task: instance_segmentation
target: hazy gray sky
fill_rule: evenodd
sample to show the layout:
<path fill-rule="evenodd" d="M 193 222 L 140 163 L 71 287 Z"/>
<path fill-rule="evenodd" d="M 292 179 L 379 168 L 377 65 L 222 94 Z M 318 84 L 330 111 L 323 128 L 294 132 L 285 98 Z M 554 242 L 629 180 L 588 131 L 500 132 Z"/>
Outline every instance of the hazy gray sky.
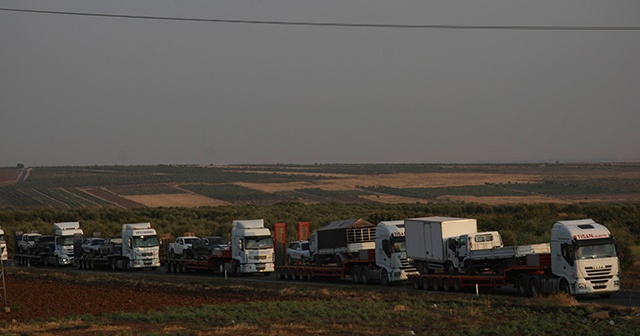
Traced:
<path fill-rule="evenodd" d="M 14 166 L 18 163 L 34 166 L 138 164 L 321 163 L 453 163 L 547 161 L 640 161 L 640 31 L 468 30 L 333 27 L 173 21 L 28 13 L 0 11 L 0 166 Z M 431 25 L 597 26 L 640 26 L 640 1 L 542 0 L 531 1 L 323 0 L 197 0 L 55 1 L 1 0 L 0 8 L 7 8 L 211 19 Z"/>

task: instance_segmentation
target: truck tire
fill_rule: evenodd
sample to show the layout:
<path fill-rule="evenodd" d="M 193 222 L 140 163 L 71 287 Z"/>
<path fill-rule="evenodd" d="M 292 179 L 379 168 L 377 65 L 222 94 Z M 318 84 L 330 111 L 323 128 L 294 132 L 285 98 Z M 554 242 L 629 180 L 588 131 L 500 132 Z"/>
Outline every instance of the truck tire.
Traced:
<path fill-rule="evenodd" d="M 380 280 L 382 285 L 385 286 L 389 286 L 390 284 L 390 282 L 387 270 L 386 269 L 382 269 L 381 272 L 381 280 Z"/>
<path fill-rule="evenodd" d="M 457 292 L 461 292 L 463 289 L 459 278 L 454 278 L 453 281 L 453 291 Z"/>
<path fill-rule="evenodd" d="M 531 296 L 537 296 L 541 294 L 540 291 L 540 281 L 538 277 L 536 276 L 532 276 L 529 281 L 528 291 Z"/>
<path fill-rule="evenodd" d="M 312 281 L 313 279 L 313 274 L 311 269 L 306 269 L 305 276 L 306 276 L 306 280 L 308 281 Z"/>
<path fill-rule="evenodd" d="M 515 286 L 520 296 L 529 296 L 528 287 L 528 278 L 526 275 L 522 274 L 517 277 Z"/>
<path fill-rule="evenodd" d="M 440 281 L 438 278 L 433 278 L 431 282 L 431 287 L 432 287 L 434 291 L 439 291 L 441 290 L 441 286 Z"/>
<path fill-rule="evenodd" d="M 421 280 L 419 276 L 413 276 L 415 277 L 411 278 L 411 282 L 414 289 L 419 290 L 420 290 L 424 289 L 422 285 L 422 284 Z"/>
<path fill-rule="evenodd" d="M 359 283 L 359 276 L 360 266 L 358 265 L 354 266 L 353 266 L 350 273 L 351 279 L 352 277 L 352 282 L 356 284 Z"/>
<path fill-rule="evenodd" d="M 371 280 L 370 275 L 368 269 L 367 269 L 363 267 L 361 270 L 360 275 L 361 273 L 361 278 L 362 284 L 367 285 L 371 283 Z"/>
<path fill-rule="evenodd" d="M 281 267 L 278 267 L 276 270 L 276 278 L 279 279 L 284 279 L 284 275 Z"/>
<path fill-rule="evenodd" d="M 442 280 L 442 290 L 445 292 L 449 292 L 451 291 L 451 287 L 449 279 L 445 278 L 443 279 Z"/>
<path fill-rule="evenodd" d="M 431 289 L 431 279 L 430 281 L 429 277 L 426 277 L 422 278 L 422 289 L 423 287 L 426 291 L 427 290 Z"/>
<path fill-rule="evenodd" d="M 565 293 L 571 295 L 570 287 L 568 281 L 564 278 L 562 278 L 559 283 L 559 289 L 558 289 L 560 293 Z"/>

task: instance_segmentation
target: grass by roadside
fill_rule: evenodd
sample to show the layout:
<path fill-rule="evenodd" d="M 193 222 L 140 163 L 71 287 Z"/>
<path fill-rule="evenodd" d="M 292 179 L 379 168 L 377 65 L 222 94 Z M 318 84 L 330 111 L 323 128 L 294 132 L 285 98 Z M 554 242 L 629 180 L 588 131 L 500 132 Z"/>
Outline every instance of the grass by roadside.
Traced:
<path fill-rule="evenodd" d="M 219 279 L 202 278 L 196 281 L 174 278 L 167 282 L 150 276 L 135 280 L 123 274 L 104 277 L 97 275 L 48 273 L 39 276 L 55 277 L 92 286 L 105 280 L 115 285 L 142 286 L 168 291 L 176 290 L 206 291 L 213 296 L 218 292 L 230 292 L 245 296 L 259 295 L 261 299 L 244 302 L 229 302 L 178 308 L 168 305 L 143 313 L 115 312 L 96 315 L 86 314 L 57 319 L 38 320 L 27 323 L 5 323 L 0 334 L 9 335 L 197 335 L 215 334 L 220 335 L 438 335 L 560 335 L 570 334 L 593 335 L 640 335 L 640 314 L 637 309 L 632 309 L 594 305 L 580 305 L 571 297 L 562 294 L 528 299 L 482 295 L 478 297 L 460 296 L 413 290 L 372 286 L 354 288 L 344 287 L 290 285 L 283 283 L 225 282 Z"/>

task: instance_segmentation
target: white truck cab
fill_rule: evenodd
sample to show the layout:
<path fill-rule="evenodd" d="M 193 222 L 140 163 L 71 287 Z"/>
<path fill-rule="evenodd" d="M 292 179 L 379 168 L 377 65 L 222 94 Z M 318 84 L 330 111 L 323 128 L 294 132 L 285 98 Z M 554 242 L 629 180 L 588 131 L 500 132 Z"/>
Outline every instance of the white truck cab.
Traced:
<path fill-rule="evenodd" d="M 82 240 L 83 231 L 80 228 L 79 222 L 64 222 L 62 223 L 54 223 L 54 228 L 55 232 L 54 236 L 55 242 L 55 251 L 54 249 L 55 264 L 59 266 L 73 264 L 75 256 L 75 249 L 74 245 L 76 240 Z"/>
<path fill-rule="evenodd" d="M 604 297 L 620 290 L 619 267 L 619 262 L 616 251 L 615 241 L 609 230 L 603 225 L 597 223 L 590 219 L 570 220 L 556 222 L 552 228 L 551 241 L 552 271 L 559 279 L 559 290 L 569 292 L 573 295 L 592 294 L 599 294 Z"/>
<path fill-rule="evenodd" d="M 380 278 L 383 283 L 388 283 L 407 280 L 409 274 L 418 273 L 407 258 L 405 229 L 403 220 L 398 221 L 383 221 L 377 224 L 375 242 L 375 258 L 376 264 L 380 269 Z"/>
<path fill-rule="evenodd" d="M 125 259 L 124 269 L 145 268 L 155 269 L 160 266 L 159 249 L 159 240 L 156 231 L 152 228 L 151 223 L 122 224 L 122 255 Z"/>
<path fill-rule="evenodd" d="M 274 264 L 275 256 L 273 238 L 269 229 L 265 228 L 263 219 L 255 220 L 234 220 L 232 226 L 232 257 L 237 263 L 237 268 L 232 272 L 243 273 L 269 273 L 275 270 Z"/>

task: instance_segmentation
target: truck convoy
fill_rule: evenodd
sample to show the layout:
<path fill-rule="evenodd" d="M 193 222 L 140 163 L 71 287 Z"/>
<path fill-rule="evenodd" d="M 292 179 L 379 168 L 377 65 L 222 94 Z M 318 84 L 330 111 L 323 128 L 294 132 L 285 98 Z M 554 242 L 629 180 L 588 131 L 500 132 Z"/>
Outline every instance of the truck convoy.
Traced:
<path fill-rule="evenodd" d="M 458 273 L 455 264 L 447 266 L 451 259 L 446 258 L 452 237 L 460 232 L 455 229 L 445 229 L 435 235 L 426 235 L 427 228 L 436 231 L 444 226 L 455 226 L 456 222 L 468 225 L 468 220 L 438 217 L 407 219 L 407 235 L 415 234 L 408 242 L 408 256 L 415 258 L 420 275 L 412 276 L 410 280 L 416 289 L 452 290 L 459 291 L 466 287 L 482 287 L 497 288 L 512 284 L 522 296 L 565 292 L 572 295 L 597 294 L 606 297 L 620 290 L 619 269 L 619 262 L 616 254 L 615 241 L 606 227 L 589 219 L 561 221 L 554 224 L 551 234 L 551 240 L 548 251 L 545 244 L 518 246 L 509 248 L 481 249 L 477 251 L 476 260 L 484 255 L 488 261 L 483 265 L 491 265 L 481 274 L 475 274 L 476 268 L 465 274 Z M 435 274 L 434 269 L 441 264 L 448 274 Z M 429 242 L 418 242 L 425 237 L 434 238 Z M 457 236 L 458 242 L 464 235 Z"/>
<path fill-rule="evenodd" d="M 272 235 L 262 220 L 233 220 L 230 246 L 203 249 L 203 253 L 184 253 L 179 257 L 168 257 L 160 260 L 158 235 L 149 223 L 123 224 L 122 237 L 109 239 L 95 252 L 78 255 L 83 233 L 78 222 L 54 223 L 54 236 L 16 233 L 16 265 L 44 264 L 60 266 L 75 263 L 83 270 L 105 265 L 115 269 L 157 268 L 163 263 L 169 273 L 180 273 L 192 270 L 203 270 L 235 274 L 258 273 L 267 275 L 275 271 L 278 278 L 309 280 L 315 278 L 351 278 L 353 282 L 366 284 L 376 281 L 385 285 L 407 280 L 417 289 L 449 290 L 460 291 L 466 288 L 498 288 L 512 285 L 522 296 L 563 292 L 573 295 L 597 294 L 606 297 L 620 290 L 619 265 L 614 238 L 606 227 L 589 219 L 559 221 L 553 225 L 549 243 L 504 247 L 499 232 L 478 232 L 476 219 L 445 217 L 422 217 L 396 221 L 384 221 L 375 225 L 363 219 L 352 219 L 332 222 L 319 229 L 309 237 L 311 262 L 274 266 L 275 253 Z M 4 242 L 4 232 L 0 228 L 0 248 Z M 33 239 L 32 247 L 25 247 Z M 20 241 L 25 248 L 18 249 Z"/>
<path fill-rule="evenodd" d="M 381 221 L 377 226 L 363 219 L 351 219 L 341 221 L 331 222 L 311 235 L 309 240 L 311 257 L 314 261 L 314 265 L 282 265 L 276 267 L 276 274 L 281 279 L 298 279 L 309 280 L 322 277 L 333 278 L 343 278 L 350 275 L 352 282 L 366 284 L 377 281 L 385 285 L 395 282 L 407 280 L 409 275 L 416 273 L 415 268 L 410 264 L 406 254 L 405 233 L 404 221 Z"/>
<path fill-rule="evenodd" d="M 120 245 L 112 244 L 104 249 L 99 249 L 99 254 L 86 252 L 78 259 L 76 264 L 79 269 L 91 269 L 99 267 L 111 267 L 112 270 L 155 269 L 160 266 L 159 247 L 159 241 L 156 231 L 152 228 L 151 223 L 122 224 L 122 237 L 120 241 Z M 110 239 L 109 243 L 116 240 Z"/>
<path fill-rule="evenodd" d="M 274 271 L 275 250 L 271 231 L 265 227 L 263 218 L 253 220 L 234 220 L 232 224 L 232 238 L 230 248 L 211 249 L 211 255 L 203 256 L 199 254 L 186 253 L 177 258 L 167 258 L 163 262 L 169 273 L 182 273 L 194 270 L 212 271 L 221 273 L 242 274 L 258 273 L 268 275 Z"/>
<path fill-rule="evenodd" d="M 40 264 L 61 266 L 72 265 L 76 256 L 76 250 L 75 245 L 77 241 L 81 241 L 83 233 L 78 222 L 65 222 L 63 223 L 57 223 L 53 224 L 55 232 L 53 238 L 53 251 L 48 247 L 52 244 L 43 239 L 42 244 L 48 244 L 46 249 L 41 246 L 36 246 L 36 241 L 40 241 L 42 234 L 25 233 L 27 234 L 18 233 L 16 236 L 16 251 L 19 251 L 15 256 L 18 265 Z M 29 241 L 29 245 L 24 243 Z"/>

